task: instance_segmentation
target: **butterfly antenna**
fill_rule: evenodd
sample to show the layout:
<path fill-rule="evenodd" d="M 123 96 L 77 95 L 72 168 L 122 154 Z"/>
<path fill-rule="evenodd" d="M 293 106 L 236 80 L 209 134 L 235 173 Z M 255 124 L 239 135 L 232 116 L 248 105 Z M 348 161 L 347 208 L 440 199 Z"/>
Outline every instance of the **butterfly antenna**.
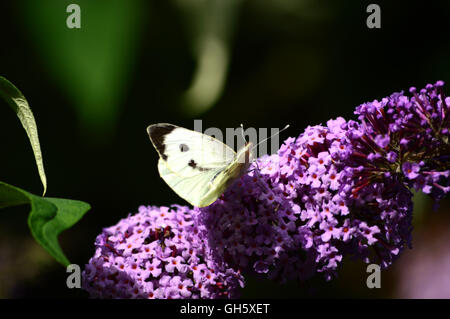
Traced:
<path fill-rule="evenodd" d="M 247 140 L 245 139 L 244 130 L 243 124 L 241 122 L 240 126 L 242 130 L 241 131 L 242 137 L 245 143 L 247 143 Z"/>
<path fill-rule="evenodd" d="M 252 150 L 257 147 L 257 146 L 270 139 L 279 134 L 283 131 L 290 127 L 289 123 L 288 125 L 287 125 L 282 129 L 270 136 L 259 142 L 255 145 L 253 146 L 251 150 Z"/>

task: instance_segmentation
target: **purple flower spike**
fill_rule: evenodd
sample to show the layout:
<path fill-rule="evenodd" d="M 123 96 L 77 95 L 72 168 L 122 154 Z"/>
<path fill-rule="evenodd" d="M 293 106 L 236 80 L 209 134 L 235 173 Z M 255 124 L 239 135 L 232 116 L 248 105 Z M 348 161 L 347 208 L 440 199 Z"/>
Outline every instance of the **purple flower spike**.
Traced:
<path fill-rule="evenodd" d="M 434 84 L 429 84 L 418 92 L 414 87 L 410 88 L 411 98 L 400 93 L 395 93 L 379 102 L 377 100 L 360 105 L 355 111 L 361 123 L 352 122 L 352 130 L 348 131 L 347 136 L 351 141 L 354 151 L 350 159 L 350 166 L 359 167 L 362 163 L 365 168 L 367 178 L 361 180 L 360 187 L 368 180 L 381 180 L 387 176 L 397 177 L 404 180 L 407 187 L 422 191 L 439 200 L 448 192 L 449 180 L 446 176 L 450 170 L 450 151 L 448 133 L 450 125 L 450 98 L 446 97 L 443 92 L 444 81 L 438 81 Z M 382 148 L 377 150 L 376 146 Z M 399 175 L 400 171 L 404 175 Z"/>
<path fill-rule="evenodd" d="M 234 298 L 238 296 L 239 288 L 243 287 L 243 278 L 239 272 L 229 267 L 222 261 L 216 258 L 211 250 L 205 237 L 205 230 L 196 225 L 194 212 L 185 207 L 180 206 L 156 208 L 140 206 L 139 213 L 121 220 L 117 225 L 107 228 L 97 237 L 95 254 L 90 260 L 83 272 L 83 287 L 95 298 L 172 298 Z"/>
<path fill-rule="evenodd" d="M 281 147 L 277 155 L 267 156 L 259 159 L 256 165 L 227 191 L 222 197 L 210 206 L 199 209 L 200 222 L 207 229 L 211 247 L 231 265 L 282 282 L 290 280 L 305 280 L 317 273 L 322 273 L 327 280 L 333 278 L 344 256 L 351 255 L 369 262 L 389 265 L 403 247 L 409 243 L 412 206 L 410 193 L 401 182 L 371 183 L 366 178 L 370 172 L 365 166 L 369 152 L 361 153 L 347 136 L 362 137 L 359 126 L 347 125 L 344 119 L 339 118 L 328 122 L 328 126 L 309 127 L 296 139 L 288 138 Z M 384 133 L 380 139 L 381 147 L 388 147 L 389 139 Z M 385 155 L 373 157 L 376 162 L 383 160 Z M 376 149 L 378 145 L 373 139 L 369 142 Z M 357 158 L 358 167 L 352 167 Z M 370 111 L 377 112 L 378 106 Z"/>

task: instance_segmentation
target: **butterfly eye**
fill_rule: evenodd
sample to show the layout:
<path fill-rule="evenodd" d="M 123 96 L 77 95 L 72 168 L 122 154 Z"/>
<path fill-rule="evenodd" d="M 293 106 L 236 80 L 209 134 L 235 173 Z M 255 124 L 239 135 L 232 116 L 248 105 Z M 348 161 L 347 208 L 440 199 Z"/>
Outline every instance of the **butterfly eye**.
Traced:
<path fill-rule="evenodd" d="M 189 149 L 189 147 L 185 144 L 180 144 L 179 147 L 181 152 L 187 152 Z"/>

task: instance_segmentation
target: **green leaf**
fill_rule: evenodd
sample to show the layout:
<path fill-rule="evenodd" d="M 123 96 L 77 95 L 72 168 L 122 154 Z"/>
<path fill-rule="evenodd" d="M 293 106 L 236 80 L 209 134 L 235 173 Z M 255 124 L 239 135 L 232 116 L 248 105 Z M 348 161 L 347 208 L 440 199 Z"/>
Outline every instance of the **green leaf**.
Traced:
<path fill-rule="evenodd" d="M 60 247 L 58 240 L 58 235 L 63 231 L 71 227 L 80 220 L 85 213 L 90 209 L 90 205 L 84 202 L 74 200 L 55 198 L 44 198 L 34 195 L 16 187 L 0 182 L 0 208 L 28 204 L 30 205 L 31 209 L 28 219 L 28 224 L 32 234 L 38 243 L 50 253 L 57 261 L 65 266 L 71 264 Z"/>
<path fill-rule="evenodd" d="M 41 181 L 44 189 L 43 195 L 45 195 L 47 188 L 47 181 L 43 163 L 41 150 L 38 135 L 36 123 L 32 112 L 27 101 L 21 92 L 10 82 L 6 79 L 0 76 L 0 95 L 10 106 L 17 115 L 23 126 L 28 136 L 33 150 Z"/>

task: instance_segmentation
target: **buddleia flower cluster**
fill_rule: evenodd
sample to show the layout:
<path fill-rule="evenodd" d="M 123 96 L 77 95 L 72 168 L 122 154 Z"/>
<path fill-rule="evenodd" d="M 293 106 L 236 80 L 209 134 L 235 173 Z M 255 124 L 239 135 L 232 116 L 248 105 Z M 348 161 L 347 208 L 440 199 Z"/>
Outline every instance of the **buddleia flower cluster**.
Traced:
<path fill-rule="evenodd" d="M 355 153 L 347 134 L 347 124 L 343 118 L 328 121 L 327 126 L 309 126 L 297 139 L 288 138 L 276 155 L 260 159 L 251 172 L 244 177 L 220 199 L 210 206 L 200 209 L 200 218 L 207 228 L 211 245 L 230 264 L 246 270 L 266 275 L 270 279 L 285 282 L 289 280 L 305 280 L 317 273 L 323 273 L 326 279 L 331 279 L 345 256 L 350 255 L 371 262 L 388 265 L 404 244 L 409 243 L 412 206 L 410 190 L 395 184 L 388 190 L 382 185 L 372 183 L 360 192 L 360 198 L 355 200 L 353 191 L 359 176 L 352 171 L 347 170 L 346 163 Z M 388 214 L 382 214 L 382 210 L 398 212 L 395 217 Z M 395 244 L 389 245 L 393 239 Z"/>
<path fill-rule="evenodd" d="M 90 260 L 83 273 L 83 287 L 93 298 L 146 298 L 150 299 L 201 298 L 234 298 L 238 296 L 239 290 L 243 285 L 243 278 L 241 274 L 228 266 L 215 257 L 204 237 L 204 228 L 196 226 L 194 212 L 185 207 L 175 205 L 171 208 L 165 207 L 149 207 L 141 206 L 138 213 L 121 220 L 118 224 L 104 229 L 95 242 L 96 249 L 95 254 Z"/>
<path fill-rule="evenodd" d="M 250 167 L 247 173 L 238 180 L 212 205 L 202 208 L 142 208 L 140 212 L 107 229 L 96 239 L 97 252 L 85 269 L 85 287 L 93 296 L 102 297 L 212 298 L 236 296 L 243 283 L 242 272 L 255 274 L 281 283 L 292 280 L 304 281 L 318 274 L 329 280 L 335 277 L 344 258 L 358 259 L 388 267 L 411 242 L 411 225 L 413 208 L 411 188 L 422 191 L 437 200 L 441 199 L 450 191 L 449 178 L 449 111 L 450 99 L 443 95 L 443 81 L 419 90 L 410 88 L 410 97 L 401 92 L 382 99 L 360 105 L 356 109 L 357 120 L 346 121 L 342 118 L 328 121 L 325 125 L 308 126 L 297 138 L 288 138 L 276 154 L 259 158 Z M 134 285 L 129 288 L 123 281 L 131 278 Z M 171 264 L 174 257 L 181 266 L 173 268 Z M 157 218 L 163 211 L 173 217 Z M 151 269 L 159 269 L 156 276 L 148 273 Z M 206 271 L 199 275 L 194 268 Z M 214 281 L 208 281 L 207 275 L 213 276 Z M 150 234 L 153 241 L 145 243 Z"/>
<path fill-rule="evenodd" d="M 435 85 L 429 84 L 419 91 L 415 87 L 410 88 L 411 98 L 400 93 L 394 93 L 390 97 L 360 105 L 355 112 L 358 116 L 358 122 L 349 121 L 348 135 L 356 152 L 349 165 L 361 171 L 361 175 L 365 175 L 359 180 L 358 187 L 360 188 L 374 180 L 381 181 L 398 177 L 409 187 L 430 195 L 438 200 L 449 192 L 450 152 L 449 136 L 450 120 L 450 98 L 445 96 L 443 92 L 443 81 L 438 81 Z"/>

